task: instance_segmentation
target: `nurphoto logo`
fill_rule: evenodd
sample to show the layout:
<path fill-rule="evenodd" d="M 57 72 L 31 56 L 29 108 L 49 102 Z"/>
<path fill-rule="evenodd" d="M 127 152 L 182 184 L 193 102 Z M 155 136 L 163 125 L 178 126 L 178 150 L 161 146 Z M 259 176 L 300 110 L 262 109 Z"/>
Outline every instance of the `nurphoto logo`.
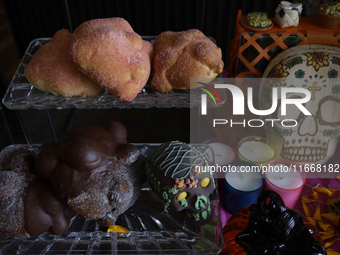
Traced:
<path fill-rule="evenodd" d="M 293 105 L 305 115 L 311 115 L 304 105 L 305 103 L 309 102 L 311 98 L 311 94 L 308 89 L 295 87 L 273 87 L 271 95 L 272 101 L 272 106 L 268 109 L 256 109 L 254 106 L 253 91 L 253 87 L 247 87 L 247 107 L 252 114 L 260 116 L 268 116 L 278 110 L 278 103 L 280 100 L 280 112 L 282 116 L 287 115 L 287 105 Z M 200 83 L 210 88 L 215 94 L 220 100 L 220 98 L 215 89 L 228 89 L 231 93 L 233 101 L 232 110 L 232 115 L 245 115 L 245 97 L 242 90 L 235 85 L 229 84 L 215 84 L 214 87 L 206 84 Z M 229 123 L 231 127 L 236 124 L 246 126 L 247 123 L 249 127 L 262 127 L 267 122 L 271 122 L 272 127 L 274 126 L 274 122 L 280 121 L 281 125 L 287 127 L 294 127 L 299 123 L 294 119 L 260 119 L 251 119 L 246 122 L 246 119 L 242 122 L 233 122 L 233 120 L 221 119 L 213 119 L 213 128 L 217 125 L 224 125 Z M 201 115 L 207 115 L 207 94 L 201 94 Z M 201 89 L 207 92 L 217 105 L 215 99 L 211 93 L 202 87 Z M 292 94 L 299 94 L 299 97 L 291 97 Z"/>
<path fill-rule="evenodd" d="M 202 109 L 201 115 L 206 115 L 207 111 L 207 96 L 206 94 L 202 94 L 201 97 L 201 104 L 205 106 L 205 107 L 200 108 Z M 221 106 L 222 106 L 222 102 L 220 97 L 216 90 L 211 86 L 207 84 L 202 82 L 197 82 L 200 84 L 211 90 L 217 97 L 219 99 L 220 105 Z M 211 97 L 214 102 L 215 106 L 217 106 L 217 104 L 215 98 L 210 91 L 202 87 L 200 87 L 198 88 L 204 91 Z"/>

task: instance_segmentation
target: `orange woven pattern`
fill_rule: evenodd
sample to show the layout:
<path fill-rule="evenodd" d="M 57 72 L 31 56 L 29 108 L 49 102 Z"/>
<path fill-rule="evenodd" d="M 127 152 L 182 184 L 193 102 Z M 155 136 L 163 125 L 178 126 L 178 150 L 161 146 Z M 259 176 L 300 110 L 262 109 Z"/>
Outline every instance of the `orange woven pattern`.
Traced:
<path fill-rule="evenodd" d="M 276 24 L 269 30 L 261 32 L 252 32 L 250 33 L 240 25 L 239 21 L 242 15 L 241 9 L 240 11 L 239 9 L 236 21 L 234 38 L 229 49 L 229 61 L 228 70 L 231 76 L 246 77 L 253 74 L 258 77 L 262 77 L 262 72 L 263 66 L 259 69 L 259 62 L 266 58 L 268 64 L 272 58 L 268 53 L 275 48 L 279 46 L 281 50 L 285 50 L 289 48 L 285 42 L 291 36 L 299 37 L 298 43 L 292 46 L 307 44 L 318 44 L 331 45 L 340 47 L 340 26 L 334 30 L 324 29 L 317 25 L 317 17 L 302 17 L 299 22 L 299 26 L 286 28 L 282 29 Z M 271 38 L 271 44 L 263 48 L 259 39 L 264 35 Z M 246 55 L 250 48 L 254 51 L 254 48 L 256 50 L 258 55 L 250 57 Z M 237 69 L 241 64 L 242 70 Z"/>

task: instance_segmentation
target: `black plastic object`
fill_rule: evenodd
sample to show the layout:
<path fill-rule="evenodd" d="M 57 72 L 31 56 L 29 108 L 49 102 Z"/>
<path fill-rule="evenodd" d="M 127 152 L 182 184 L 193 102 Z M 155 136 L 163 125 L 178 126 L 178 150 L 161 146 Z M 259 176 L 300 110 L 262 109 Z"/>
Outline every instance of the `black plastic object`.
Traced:
<path fill-rule="evenodd" d="M 248 226 L 245 230 L 236 236 L 236 242 L 242 246 L 251 255 L 322 255 L 326 254 L 323 245 L 316 241 L 309 232 L 308 228 L 304 225 L 303 220 L 300 214 L 294 210 L 286 208 L 282 199 L 276 192 L 269 190 L 262 192 L 255 204 L 251 206 Z"/>

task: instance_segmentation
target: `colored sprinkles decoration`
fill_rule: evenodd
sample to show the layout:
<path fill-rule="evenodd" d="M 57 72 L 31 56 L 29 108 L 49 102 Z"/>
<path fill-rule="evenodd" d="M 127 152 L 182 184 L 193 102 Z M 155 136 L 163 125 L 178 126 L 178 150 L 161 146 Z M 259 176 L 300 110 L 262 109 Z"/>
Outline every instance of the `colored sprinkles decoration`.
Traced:
<path fill-rule="evenodd" d="M 191 176 L 189 176 L 191 177 L 185 180 L 185 184 L 186 184 L 188 188 L 197 188 L 197 186 L 198 180 Z"/>
<path fill-rule="evenodd" d="M 183 190 L 186 186 L 184 183 L 184 180 L 182 179 L 180 180 L 175 180 L 175 184 L 176 183 L 173 187 L 175 189 Z"/>

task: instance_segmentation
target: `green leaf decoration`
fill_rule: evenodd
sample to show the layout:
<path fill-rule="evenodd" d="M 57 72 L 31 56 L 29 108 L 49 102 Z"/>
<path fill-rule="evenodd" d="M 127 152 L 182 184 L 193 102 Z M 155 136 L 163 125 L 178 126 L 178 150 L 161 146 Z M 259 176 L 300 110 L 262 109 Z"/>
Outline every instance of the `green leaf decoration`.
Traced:
<path fill-rule="evenodd" d="M 322 131 L 321 131 L 323 135 L 323 136 L 328 137 L 334 137 L 340 135 L 340 128 L 338 128 L 333 130 L 329 129 L 326 129 Z"/>
<path fill-rule="evenodd" d="M 172 187 L 168 187 L 168 192 L 174 194 L 174 195 L 178 193 L 179 189 L 176 189 Z"/>
<path fill-rule="evenodd" d="M 296 57 L 292 59 L 291 59 L 288 61 L 287 62 L 285 65 L 285 69 L 288 70 L 286 69 L 290 69 L 294 66 L 298 64 L 302 64 L 303 62 L 302 58 L 300 57 Z"/>
<path fill-rule="evenodd" d="M 186 199 L 184 197 L 184 199 L 180 201 L 181 205 L 185 207 L 188 207 L 188 203 Z"/>
<path fill-rule="evenodd" d="M 262 95 L 264 102 L 269 104 L 272 103 L 272 89 L 270 88 L 264 88 L 263 91 L 263 97 Z"/>
<path fill-rule="evenodd" d="M 333 57 L 332 59 L 332 63 L 340 66 L 340 58 L 338 57 Z"/>
<path fill-rule="evenodd" d="M 282 129 L 276 126 L 273 127 L 272 126 L 270 130 L 275 133 L 281 136 L 291 136 L 294 131 L 291 130 L 293 129 Z"/>

